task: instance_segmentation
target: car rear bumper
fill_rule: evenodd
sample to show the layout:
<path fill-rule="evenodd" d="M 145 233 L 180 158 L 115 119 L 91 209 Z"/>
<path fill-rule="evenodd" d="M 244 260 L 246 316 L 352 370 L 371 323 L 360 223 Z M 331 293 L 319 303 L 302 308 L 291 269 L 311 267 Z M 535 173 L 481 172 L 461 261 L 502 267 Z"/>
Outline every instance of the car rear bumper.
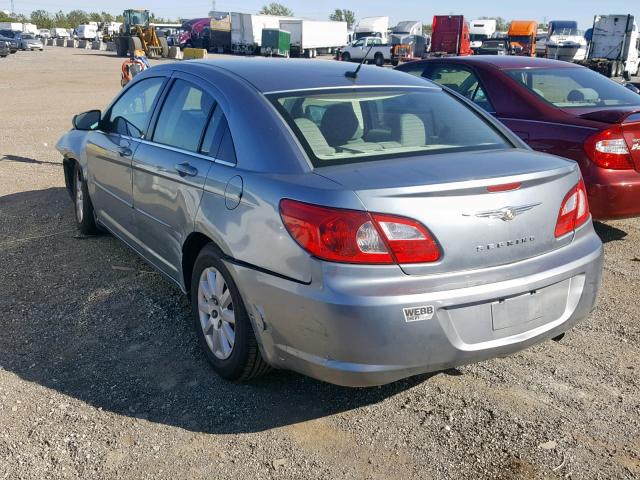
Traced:
<path fill-rule="evenodd" d="M 593 218 L 600 220 L 614 219 L 640 216 L 640 173 L 635 170 L 607 170 L 594 167 L 590 172 L 585 173 L 585 182 L 587 186 L 590 208 Z"/>
<path fill-rule="evenodd" d="M 349 386 L 368 386 L 384 384 L 413 375 L 458 366 L 512 353 L 563 333 L 588 315 L 594 307 L 601 281 L 602 245 L 589 222 L 576 236 L 572 244 L 547 254 L 512 264 L 483 270 L 421 277 L 405 275 L 398 269 L 382 267 L 380 276 L 371 275 L 369 267 L 346 266 L 319 262 L 311 285 L 302 284 L 229 262 L 228 266 L 243 296 L 266 361 L 276 367 L 289 369 L 332 383 Z M 427 307 L 416 313 L 427 313 L 416 321 L 407 321 L 404 309 Z M 428 319 L 431 306 L 434 315 Z"/>

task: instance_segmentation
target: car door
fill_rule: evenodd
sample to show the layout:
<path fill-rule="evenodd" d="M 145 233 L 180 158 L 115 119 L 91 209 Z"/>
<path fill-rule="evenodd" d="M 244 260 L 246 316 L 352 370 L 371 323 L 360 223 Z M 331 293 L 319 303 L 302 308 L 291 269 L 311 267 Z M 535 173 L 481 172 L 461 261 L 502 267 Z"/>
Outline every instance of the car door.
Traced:
<path fill-rule="evenodd" d="M 136 151 L 133 162 L 133 200 L 135 221 L 144 256 L 176 281 L 180 281 L 183 240 L 193 229 L 193 223 L 202 195 L 204 185 L 212 160 L 207 156 L 215 133 L 207 127 L 216 116 L 216 102 L 198 78 L 177 71 L 173 76 L 161 105 L 153 121 L 155 125 L 151 141 L 144 141 Z"/>
<path fill-rule="evenodd" d="M 147 132 L 150 119 L 167 77 L 156 76 L 139 80 L 126 89 L 105 113 L 97 130 L 89 132 L 85 149 L 87 160 L 88 182 L 93 205 L 100 222 L 129 243 L 135 243 L 135 235 L 133 231 L 132 158 L 134 153 Z"/>
<path fill-rule="evenodd" d="M 361 60 L 364 56 L 365 43 L 365 39 L 360 39 L 353 44 L 351 49 L 349 49 L 350 54 L 352 60 Z"/>

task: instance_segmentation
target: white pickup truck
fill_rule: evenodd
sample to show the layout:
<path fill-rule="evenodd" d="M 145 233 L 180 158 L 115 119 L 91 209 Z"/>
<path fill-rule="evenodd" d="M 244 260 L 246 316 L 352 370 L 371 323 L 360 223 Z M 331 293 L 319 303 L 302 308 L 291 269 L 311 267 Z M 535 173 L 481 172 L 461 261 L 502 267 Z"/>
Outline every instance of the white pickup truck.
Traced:
<path fill-rule="evenodd" d="M 365 55 L 367 63 L 373 63 L 378 66 L 382 66 L 386 63 L 392 62 L 392 46 L 387 44 L 383 44 L 381 38 L 377 37 L 363 37 L 342 48 L 341 53 L 341 57 L 342 61 L 346 61 L 361 62 Z"/>

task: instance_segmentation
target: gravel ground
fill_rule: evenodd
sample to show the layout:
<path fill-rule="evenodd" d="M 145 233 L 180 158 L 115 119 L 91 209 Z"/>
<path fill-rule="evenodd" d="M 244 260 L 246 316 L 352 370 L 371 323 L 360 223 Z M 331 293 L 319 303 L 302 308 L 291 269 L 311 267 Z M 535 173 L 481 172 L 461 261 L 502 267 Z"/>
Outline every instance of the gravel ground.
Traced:
<path fill-rule="evenodd" d="M 76 233 L 71 201 L 63 187 L 61 160 L 52 145 L 69 126 L 72 114 L 95 107 L 103 108 L 119 90 L 119 60 L 111 54 L 51 47 L 44 52 L 20 52 L 0 61 L 0 102 L 3 120 L 0 132 L 0 440 L 0 479 L 87 478 L 278 478 L 373 478 L 378 479 L 457 478 L 640 478 L 640 347 L 640 307 L 638 303 L 640 223 L 634 219 L 596 225 L 607 246 L 601 302 L 590 318 L 558 342 L 548 342 L 512 356 L 372 389 L 344 389 L 286 372 L 276 372 L 247 386 L 223 382 L 207 367 L 190 326 L 188 303 L 179 291 L 108 234 L 88 239 Z"/>

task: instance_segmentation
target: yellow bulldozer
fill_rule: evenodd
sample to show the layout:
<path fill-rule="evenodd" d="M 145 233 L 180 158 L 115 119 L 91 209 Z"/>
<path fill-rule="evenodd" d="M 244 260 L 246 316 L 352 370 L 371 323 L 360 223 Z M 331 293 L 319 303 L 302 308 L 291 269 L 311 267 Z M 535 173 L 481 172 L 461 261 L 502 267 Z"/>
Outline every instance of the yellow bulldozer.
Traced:
<path fill-rule="evenodd" d="M 161 33 L 159 34 L 149 22 L 150 16 L 149 10 L 144 10 L 128 9 L 123 12 L 124 21 L 120 32 L 114 39 L 116 46 L 118 56 L 125 57 L 133 57 L 137 51 L 143 51 L 148 58 L 164 58 L 168 57 L 169 51 L 167 40 Z"/>

